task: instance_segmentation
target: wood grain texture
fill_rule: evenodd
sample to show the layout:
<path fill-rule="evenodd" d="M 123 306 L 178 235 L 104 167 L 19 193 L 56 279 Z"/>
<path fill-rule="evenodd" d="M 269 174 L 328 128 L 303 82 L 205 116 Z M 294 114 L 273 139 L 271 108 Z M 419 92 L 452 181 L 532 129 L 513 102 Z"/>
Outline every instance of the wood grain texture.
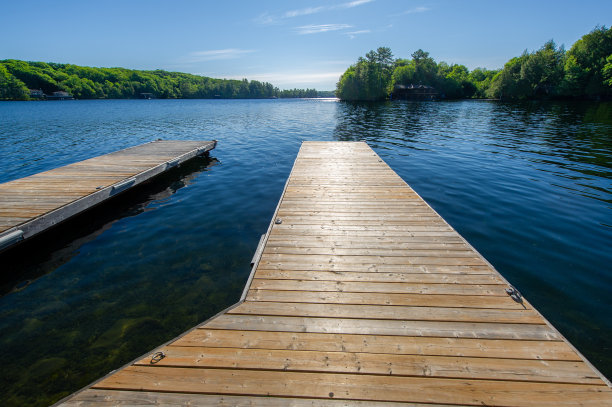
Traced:
<path fill-rule="evenodd" d="M 155 405 L 318 406 L 458 406 L 612 406 L 612 390 L 601 377 L 527 301 L 517 302 L 507 294 L 508 282 L 364 143 L 304 142 L 264 241 L 264 248 L 246 288 L 244 301 L 172 342 L 148 354 L 68 400 L 65 405 Z M 159 350 L 165 357 L 153 364 L 150 357 Z"/>
<path fill-rule="evenodd" d="M 217 394 L 319 398 L 324 399 L 351 399 L 367 401 L 379 401 L 478 405 L 515 406 L 520 399 L 520 405 L 541 407 L 576 406 L 608 406 L 612 396 L 612 390 L 605 386 L 578 384 L 455 379 L 398 376 L 388 375 L 311 373 L 284 371 L 258 371 L 235 369 L 206 369 L 130 366 L 96 384 L 93 388 L 156 391 L 166 392 L 170 391 Z"/>

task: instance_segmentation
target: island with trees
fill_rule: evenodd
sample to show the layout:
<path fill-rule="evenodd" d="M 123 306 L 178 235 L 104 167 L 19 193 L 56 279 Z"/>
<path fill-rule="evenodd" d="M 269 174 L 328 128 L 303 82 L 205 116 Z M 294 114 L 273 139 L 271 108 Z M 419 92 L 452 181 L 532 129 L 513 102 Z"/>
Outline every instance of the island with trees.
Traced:
<path fill-rule="evenodd" d="M 340 99 L 350 101 L 366 101 L 381 100 L 410 94 L 416 98 L 427 98 L 432 97 L 452 99 L 473 98 L 491 98 L 505 100 L 519 100 L 557 98 L 599 99 L 612 97 L 612 28 L 596 27 L 593 31 L 583 36 L 567 51 L 555 44 L 552 40 L 545 43 L 539 50 L 532 52 L 525 51 L 521 56 L 510 59 L 501 70 L 478 68 L 471 71 L 463 65 L 437 62 L 421 49 L 414 52 L 409 59 L 394 59 L 391 50 L 385 46 L 367 53 L 345 71 L 337 84 L 336 94 Z"/>

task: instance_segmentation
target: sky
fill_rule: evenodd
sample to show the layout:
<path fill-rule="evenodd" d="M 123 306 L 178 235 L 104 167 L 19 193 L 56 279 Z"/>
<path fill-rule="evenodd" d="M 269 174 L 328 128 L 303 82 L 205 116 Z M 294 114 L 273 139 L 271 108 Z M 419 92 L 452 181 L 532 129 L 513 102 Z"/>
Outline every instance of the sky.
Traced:
<path fill-rule="evenodd" d="M 0 10 L 0 59 L 54 62 L 100 67 L 120 67 L 149 70 L 160 69 L 198 74 L 210 77 L 267 81 L 282 89 L 297 88 L 313 88 L 332 91 L 341 74 L 362 55 L 381 46 L 389 47 L 396 58 L 407 58 L 418 49 L 426 50 L 435 60 L 466 65 L 470 70 L 479 67 L 496 69 L 525 50 L 534 51 L 551 39 L 569 49 L 573 43 L 598 25 L 612 26 L 612 0 L 529 0 L 500 1 L 496 0 L 345 0 L 323 1 L 258 0 L 246 1 L 224 0 L 205 1 L 187 0 L 109 0 L 103 1 L 73 0 L 3 0 Z"/>

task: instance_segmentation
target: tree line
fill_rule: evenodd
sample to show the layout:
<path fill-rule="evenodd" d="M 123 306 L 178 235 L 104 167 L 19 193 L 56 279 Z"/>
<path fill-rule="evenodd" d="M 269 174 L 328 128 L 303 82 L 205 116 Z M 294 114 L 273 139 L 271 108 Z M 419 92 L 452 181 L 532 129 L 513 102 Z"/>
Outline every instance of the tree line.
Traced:
<path fill-rule="evenodd" d="M 511 59 L 499 70 L 477 68 L 471 71 L 463 65 L 436 62 L 428 53 L 420 49 L 411 55 L 411 59 L 394 59 L 390 49 L 384 46 L 369 52 L 346 70 L 337 84 L 336 95 L 342 100 L 381 100 L 392 97 L 394 91 L 403 86 L 423 85 L 434 88 L 441 97 L 453 99 L 470 98 L 493 98 L 505 100 L 519 100 L 553 98 L 612 98 L 612 28 L 596 27 L 593 31 L 583 36 L 566 52 L 563 46 L 559 47 L 552 40 L 545 43 L 539 50 L 531 52 L 524 51 L 522 55 Z"/>
<path fill-rule="evenodd" d="M 98 68 L 56 63 L 30 62 L 9 59 L 0 61 L 0 100 L 30 100 L 30 90 L 42 90 L 46 95 L 60 90 L 68 92 L 78 99 L 97 99 L 102 98 L 121 99 L 138 98 L 144 93 L 148 93 L 157 98 L 297 98 L 330 96 L 326 93 L 313 89 L 301 89 L 281 90 L 267 82 L 240 80 L 216 79 L 197 75 L 159 70 L 149 71 L 120 68 Z"/>

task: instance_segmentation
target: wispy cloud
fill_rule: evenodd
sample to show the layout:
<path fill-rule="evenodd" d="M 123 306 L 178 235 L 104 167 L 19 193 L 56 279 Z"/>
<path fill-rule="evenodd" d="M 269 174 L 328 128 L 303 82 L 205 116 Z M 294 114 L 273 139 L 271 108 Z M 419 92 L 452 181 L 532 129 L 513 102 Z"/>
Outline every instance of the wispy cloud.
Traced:
<path fill-rule="evenodd" d="M 375 1 L 373 0 L 355 0 L 335 5 L 313 7 L 309 7 L 300 9 L 290 10 L 278 16 L 271 15 L 267 12 L 263 13 L 254 19 L 254 21 L 260 24 L 266 25 L 278 23 L 282 20 L 301 16 L 310 15 L 326 11 L 352 8 Z"/>
<path fill-rule="evenodd" d="M 191 63 L 196 62 L 208 61 L 213 60 L 220 60 L 235 59 L 240 57 L 245 54 L 253 53 L 256 50 L 250 50 L 231 48 L 226 49 L 201 51 L 191 52 L 184 60 Z"/>
<path fill-rule="evenodd" d="M 353 26 L 346 24 L 321 24 L 319 25 L 308 25 L 296 27 L 297 32 L 301 35 L 308 34 L 313 34 L 331 31 L 335 31 L 347 29 Z"/>
<path fill-rule="evenodd" d="M 350 2 L 341 4 L 337 6 L 334 7 L 337 8 L 350 8 L 362 5 L 362 4 L 366 4 L 371 2 L 375 0 L 355 0 Z"/>
<path fill-rule="evenodd" d="M 254 22 L 261 25 L 269 25 L 274 24 L 278 22 L 278 18 L 272 15 L 267 12 L 264 12 L 258 16 L 253 19 Z"/>
<path fill-rule="evenodd" d="M 400 13 L 394 14 L 391 16 L 400 16 L 418 13 L 421 13 L 426 12 L 431 10 L 430 8 L 423 6 L 420 6 L 412 8 Z"/>
<path fill-rule="evenodd" d="M 288 11 L 283 14 L 283 18 L 290 18 L 304 15 L 308 15 L 317 13 L 322 11 L 326 9 L 326 7 L 321 6 L 319 7 L 313 7 L 307 8 Z"/>
<path fill-rule="evenodd" d="M 348 36 L 349 36 L 350 39 L 354 39 L 357 35 L 371 33 L 371 30 L 367 29 L 365 30 L 361 30 L 349 32 L 343 33 Z"/>

